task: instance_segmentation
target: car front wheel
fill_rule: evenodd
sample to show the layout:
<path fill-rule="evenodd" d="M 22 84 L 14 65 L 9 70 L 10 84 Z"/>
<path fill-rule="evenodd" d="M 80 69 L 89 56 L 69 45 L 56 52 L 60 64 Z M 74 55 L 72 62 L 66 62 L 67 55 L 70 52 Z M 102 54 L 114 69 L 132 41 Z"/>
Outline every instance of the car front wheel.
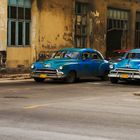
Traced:
<path fill-rule="evenodd" d="M 105 71 L 103 76 L 100 77 L 102 81 L 108 81 L 109 80 L 108 73 L 110 72 L 106 71 Z"/>
<path fill-rule="evenodd" d="M 116 83 L 114 84 L 118 83 L 119 78 L 118 80 L 118 78 L 113 78 L 111 77 L 110 79 L 111 83 Z"/>
<path fill-rule="evenodd" d="M 35 78 L 33 79 L 37 82 L 44 82 L 45 79 L 43 78 Z"/>
<path fill-rule="evenodd" d="M 67 83 L 74 83 L 76 79 L 76 73 L 74 71 L 70 71 L 72 72 L 69 72 L 65 80 Z"/>

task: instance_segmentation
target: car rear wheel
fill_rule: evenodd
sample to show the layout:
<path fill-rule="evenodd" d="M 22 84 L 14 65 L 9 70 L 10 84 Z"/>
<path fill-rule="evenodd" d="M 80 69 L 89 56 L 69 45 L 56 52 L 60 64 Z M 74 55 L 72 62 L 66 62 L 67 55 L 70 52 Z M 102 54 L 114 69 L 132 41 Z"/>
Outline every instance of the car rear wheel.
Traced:
<path fill-rule="evenodd" d="M 37 82 L 44 82 L 45 79 L 43 78 L 35 78 L 33 79 Z"/>
<path fill-rule="evenodd" d="M 111 83 L 118 83 L 118 80 L 120 79 L 116 78 L 112 78 L 112 76 L 110 79 Z"/>
<path fill-rule="evenodd" d="M 76 73 L 74 71 L 70 71 L 72 72 L 69 72 L 65 80 L 67 83 L 74 83 L 76 80 Z"/>

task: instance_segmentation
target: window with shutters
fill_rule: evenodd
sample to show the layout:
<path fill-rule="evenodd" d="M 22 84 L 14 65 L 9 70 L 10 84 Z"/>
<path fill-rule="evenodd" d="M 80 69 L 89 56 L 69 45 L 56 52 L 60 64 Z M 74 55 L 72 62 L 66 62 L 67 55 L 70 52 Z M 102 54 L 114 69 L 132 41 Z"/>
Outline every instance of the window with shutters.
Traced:
<path fill-rule="evenodd" d="M 81 48 L 86 47 L 87 41 L 87 17 L 88 9 L 88 5 L 87 3 L 77 2 L 75 4 L 75 13 L 76 17 L 75 26 L 75 46 L 79 48 Z"/>

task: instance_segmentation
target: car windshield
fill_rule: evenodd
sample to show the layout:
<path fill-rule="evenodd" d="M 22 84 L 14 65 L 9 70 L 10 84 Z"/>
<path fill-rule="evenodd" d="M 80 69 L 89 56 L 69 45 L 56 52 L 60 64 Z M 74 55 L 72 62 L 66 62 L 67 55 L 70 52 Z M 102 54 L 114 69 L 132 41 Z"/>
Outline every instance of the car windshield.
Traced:
<path fill-rule="evenodd" d="M 128 53 L 126 56 L 127 59 L 140 59 L 140 53 Z"/>
<path fill-rule="evenodd" d="M 53 57 L 54 58 L 63 58 L 76 59 L 80 56 L 80 53 L 76 51 L 58 51 L 58 53 L 57 51 Z"/>

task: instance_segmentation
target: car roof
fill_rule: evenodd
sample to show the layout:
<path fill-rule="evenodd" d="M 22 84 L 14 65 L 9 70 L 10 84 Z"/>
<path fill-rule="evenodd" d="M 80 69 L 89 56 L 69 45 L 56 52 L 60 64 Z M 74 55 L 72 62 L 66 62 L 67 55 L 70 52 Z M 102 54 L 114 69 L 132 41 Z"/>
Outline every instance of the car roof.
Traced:
<path fill-rule="evenodd" d="M 128 52 L 132 53 L 140 53 L 140 49 L 133 49 Z"/>
<path fill-rule="evenodd" d="M 130 49 L 124 49 L 120 50 L 115 50 L 112 52 L 123 53 L 128 52 Z"/>
<path fill-rule="evenodd" d="M 87 51 L 94 52 L 98 52 L 96 50 L 89 48 L 64 48 L 60 50 L 62 51 L 66 50 L 67 51 L 76 51 L 80 52 Z"/>

